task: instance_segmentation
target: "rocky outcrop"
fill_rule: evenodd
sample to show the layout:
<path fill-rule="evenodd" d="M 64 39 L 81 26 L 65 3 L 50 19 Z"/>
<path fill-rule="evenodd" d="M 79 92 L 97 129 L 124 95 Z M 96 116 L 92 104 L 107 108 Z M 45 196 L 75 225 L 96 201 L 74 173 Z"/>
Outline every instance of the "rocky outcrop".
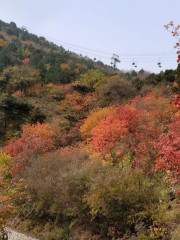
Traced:
<path fill-rule="evenodd" d="M 7 227 L 6 232 L 7 230 L 8 240 L 39 240 L 35 238 L 33 238 L 24 234 L 18 232 L 8 228 Z"/>

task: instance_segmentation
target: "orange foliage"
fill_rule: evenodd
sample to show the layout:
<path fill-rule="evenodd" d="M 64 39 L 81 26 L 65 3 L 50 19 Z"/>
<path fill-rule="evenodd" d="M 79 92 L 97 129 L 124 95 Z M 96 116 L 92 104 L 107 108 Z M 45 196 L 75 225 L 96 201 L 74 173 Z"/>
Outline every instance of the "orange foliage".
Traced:
<path fill-rule="evenodd" d="M 104 155 L 115 149 L 116 145 L 121 141 L 127 132 L 136 133 L 138 124 L 138 121 L 140 113 L 135 109 L 129 106 L 120 106 L 116 108 L 116 112 L 114 114 L 110 114 L 103 118 L 99 123 L 91 132 L 92 137 L 91 138 L 91 145 L 93 149 L 104 154 Z"/>
<path fill-rule="evenodd" d="M 53 135 L 53 131 L 51 125 L 47 123 L 42 124 L 38 123 L 35 125 L 36 124 L 30 125 L 25 125 L 22 130 L 22 134 L 20 139 L 13 141 L 12 139 L 7 146 L 5 146 L 3 150 L 12 157 L 13 157 L 14 161 L 14 172 L 22 171 L 24 168 L 29 157 L 30 157 L 35 153 L 43 153 L 51 150 L 53 146 L 53 139 L 52 141 Z"/>
<path fill-rule="evenodd" d="M 72 92 L 73 88 L 73 84 L 71 83 L 69 84 L 61 85 L 61 86 L 63 90 L 63 94 L 66 95 L 71 92 Z"/>
<path fill-rule="evenodd" d="M 28 65 L 28 64 L 30 60 L 30 58 L 26 58 L 21 61 L 26 65 Z"/>
<path fill-rule="evenodd" d="M 61 101 L 61 109 L 63 110 L 68 109 L 75 112 L 79 112 L 83 110 L 90 104 L 94 101 L 96 100 L 96 98 L 95 96 L 91 94 L 86 94 L 88 95 L 83 96 L 78 92 L 76 91 L 71 92 L 73 93 L 69 93 L 67 94 L 65 99 Z"/>
<path fill-rule="evenodd" d="M 78 69 L 74 69 L 74 71 L 77 75 L 79 72 L 79 70 Z"/>
<path fill-rule="evenodd" d="M 90 133 L 93 128 L 98 125 L 98 124 L 103 118 L 109 114 L 111 114 L 115 113 L 115 108 L 113 107 L 106 107 L 102 109 L 95 109 L 90 112 L 90 114 L 86 120 L 85 118 L 85 121 L 83 125 L 81 126 L 80 130 L 82 134 L 82 138 L 85 140 L 90 137 L 91 137 L 91 135 Z"/>
<path fill-rule="evenodd" d="M 8 154 L 15 159 L 16 163 L 16 166 L 15 166 L 18 170 L 21 169 L 28 159 L 33 153 L 44 153 L 48 151 L 51 151 L 55 146 L 59 144 L 61 135 L 61 129 L 59 125 L 59 121 L 53 121 L 52 124 L 46 123 L 41 124 L 39 123 L 31 125 L 24 125 L 22 131 L 21 138 L 15 141 L 11 140 L 8 145 L 4 147 L 4 151 Z"/>
<path fill-rule="evenodd" d="M 171 123 L 174 117 L 177 110 L 171 106 L 170 101 L 167 99 L 162 97 L 158 94 L 156 92 L 152 92 L 143 97 L 138 96 L 132 101 L 132 105 L 139 109 L 142 113 L 139 120 L 139 125 L 138 130 L 136 135 L 132 136 L 129 141 L 131 145 L 131 148 L 134 153 L 134 158 L 139 167 L 145 168 L 150 170 L 154 167 L 155 161 L 158 154 L 158 148 L 159 136 L 167 129 L 167 125 Z"/>
<path fill-rule="evenodd" d="M 20 91 L 16 91 L 16 92 L 12 94 L 12 96 L 16 96 L 17 98 L 21 99 L 25 97 L 25 94 L 24 93 Z"/>
<path fill-rule="evenodd" d="M 30 125 L 25 125 L 23 128 L 23 132 L 22 136 L 25 135 L 27 140 L 35 137 L 39 137 L 45 139 L 50 139 L 52 135 L 52 129 L 51 125 L 47 123 L 43 123 L 43 124 L 38 123 L 35 125 L 36 124 Z"/>
<path fill-rule="evenodd" d="M 113 150 L 118 154 L 120 153 L 119 161 L 123 159 L 124 154 L 129 154 L 133 156 L 133 162 L 137 167 L 142 168 L 148 172 L 152 172 L 156 163 L 156 158 L 159 159 L 158 147 L 159 137 L 162 133 L 168 129 L 168 125 L 171 124 L 176 115 L 177 109 L 172 106 L 169 99 L 167 99 L 161 96 L 161 92 L 156 91 L 148 94 L 142 97 L 138 96 L 132 101 L 131 106 L 121 106 L 114 108 L 115 113 L 106 115 L 106 112 L 102 111 L 102 117 L 104 113 L 105 117 L 101 118 L 98 113 L 92 114 L 87 118 L 87 122 L 81 128 L 83 138 L 86 139 L 92 135 L 90 143 L 94 150 L 100 152 L 104 155 Z M 121 150 L 116 151 L 120 146 Z M 100 117 L 101 121 L 98 121 L 98 117 Z M 92 123 L 92 129 L 91 127 L 91 121 Z M 90 128 L 91 132 L 89 133 Z"/>
<path fill-rule="evenodd" d="M 156 168 L 154 169 L 167 172 L 170 177 L 174 179 L 174 178 L 178 180 L 180 184 L 180 117 L 179 117 L 175 119 L 174 119 L 173 123 L 169 125 L 167 131 L 159 136 L 158 150 L 159 155 L 156 160 Z"/>
<path fill-rule="evenodd" d="M 163 26 L 168 30 L 168 31 L 172 33 L 173 37 L 174 37 L 178 39 L 175 46 L 173 47 L 179 49 L 180 49 L 180 25 L 179 25 L 175 27 L 173 21 L 170 21 L 170 23 L 166 25 Z M 178 56 L 177 63 L 179 63 L 180 61 L 180 51 L 177 51 Z"/>
<path fill-rule="evenodd" d="M 75 67 L 76 69 L 80 70 L 82 68 L 81 64 L 77 63 L 76 62 Z"/>
<path fill-rule="evenodd" d="M 31 42 L 23 41 L 21 41 L 21 43 L 28 46 L 32 44 L 33 46 L 35 45 Z"/>
<path fill-rule="evenodd" d="M 42 82 L 40 82 L 36 84 L 35 83 L 34 88 L 35 94 L 38 95 L 43 91 L 42 84 Z"/>
<path fill-rule="evenodd" d="M 0 31 L 0 34 L 4 36 L 4 37 L 8 35 L 4 32 Z"/>
<path fill-rule="evenodd" d="M 75 65 L 74 71 L 77 75 L 78 74 L 80 69 L 82 68 L 81 64 L 77 63 Z"/>

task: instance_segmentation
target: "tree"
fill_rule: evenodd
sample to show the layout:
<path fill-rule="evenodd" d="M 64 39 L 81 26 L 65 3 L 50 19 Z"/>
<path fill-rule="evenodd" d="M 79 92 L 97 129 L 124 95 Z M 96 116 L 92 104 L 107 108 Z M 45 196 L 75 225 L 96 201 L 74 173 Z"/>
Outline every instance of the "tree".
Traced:
<path fill-rule="evenodd" d="M 29 121 L 31 124 L 34 124 L 38 122 L 42 124 L 45 120 L 46 119 L 46 115 L 39 109 L 41 108 L 35 107 L 31 113 L 31 115 Z"/>
<path fill-rule="evenodd" d="M 11 56 L 7 51 L 7 48 L 3 48 L 0 52 L 0 73 L 2 72 L 4 68 L 11 66 L 15 63 L 14 62 Z M 0 86 L 1 88 L 1 84 L 0 82 Z"/>
<path fill-rule="evenodd" d="M 168 125 L 171 124 L 177 110 L 170 105 L 170 100 L 161 96 L 161 92 L 154 92 L 149 93 L 142 97 L 138 96 L 134 98 L 131 105 L 141 112 L 139 119 L 139 123 L 136 134 L 129 136 L 128 145 L 130 146 L 135 164 L 138 168 L 142 168 L 145 171 L 152 173 L 156 163 L 156 159 L 158 156 L 158 147 L 159 137 L 163 131 L 167 131 Z"/>
<path fill-rule="evenodd" d="M 13 35 L 16 35 L 14 36 L 19 37 L 19 29 L 18 28 L 14 28 L 13 31 Z"/>
<path fill-rule="evenodd" d="M 91 143 L 91 145 L 95 151 L 100 152 L 104 155 L 115 149 L 116 145 L 123 140 L 124 136 L 129 132 L 134 133 L 137 131 L 139 115 L 139 111 L 138 111 L 134 108 L 129 107 L 131 106 L 119 106 L 114 110 L 116 111 L 113 115 L 113 113 L 109 114 L 103 118 L 102 119 L 92 130 L 90 133 L 92 135 L 90 145 Z"/>
<path fill-rule="evenodd" d="M 38 50 L 34 50 L 34 51 L 30 57 L 30 65 L 34 67 L 36 67 L 36 65 L 38 65 L 43 58 L 43 52 L 37 49 Z"/>
<path fill-rule="evenodd" d="M 3 120 L 5 129 L 6 129 L 9 124 L 13 124 L 13 126 L 17 129 L 15 130 L 20 130 L 20 126 L 27 121 L 31 111 L 32 111 L 33 107 L 32 105 L 25 102 L 25 101 L 14 96 L 8 96 L 2 93 L 0 101 L 0 106 L 1 110 L 4 114 Z"/>
<path fill-rule="evenodd" d="M 10 52 L 16 53 L 17 52 L 17 48 L 15 44 L 16 43 L 9 43 L 7 47 L 7 51 Z"/>
<path fill-rule="evenodd" d="M 85 141 L 93 135 L 90 134 L 93 128 L 96 127 L 103 118 L 110 114 L 115 114 L 115 108 L 111 107 L 112 108 L 106 107 L 105 108 L 99 109 L 100 108 L 94 109 L 92 110 L 89 115 L 84 121 L 84 123 L 81 127 L 80 130 L 82 134 L 82 137 Z"/>
<path fill-rule="evenodd" d="M 41 81 L 41 79 L 39 71 L 31 68 L 28 66 L 24 65 L 20 67 L 16 66 L 12 67 L 10 67 L 4 70 L 0 78 L 0 82 L 1 81 L 5 84 L 6 88 L 9 84 L 9 88 L 12 90 L 10 91 L 15 90 L 15 91 L 19 90 L 24 93 L 27 94 L 28 90 L 28 88 L 32 87 L 37 83 Z"/>
<path fill-rule="evenodd" d="M 137 75 L 136 71 L 134 69 L 131 73 L 132 78 L 133 77 L 136 77 Z"/>
<path fill-rule="evenodd" d="M 30 57 L 32 54 L 28 48 L 22 50 L 22 54 L 24 58 Z"/>
<path fill-rule="evenodd" d="M 136 92 L 132 85 L 126 81 L 122 80 L 119 76 L 116 76 L 111 79 L 113 80 L 108 79 L 107 78 L 106 83 L 102 84 L 98 92 L 99 95 L 101 100 L 101 104 L 104 106 L 106 106 L 110 104 L 112 105 L 117 104 L 122 104 L 127 100 L 134 97 L 136 94 Z"/>
<path fill-rule="evenodd" d="M 83 84 L 90 86 L 93 89 L 94 84 L 100 80 L 101 79 L 105 77 L 105 75 L 98 69 L 92 69 L 90 70 L 89 70 L 85 73 L 80 75 L 79 81 L 82 85 Z"/>
<path fill-rule="evenodd" d="M 51 66 L 48 70 L 45 77 L 45 80 L 44 80 L 46 84 L 50 83 L 57 84 L 57 83 L 66 84 L 71 83 L 75 78 L 75 73 L 74 73 L 70 71 L 64 71 L 59 65 L 59 64 L 54 65 L 56 66 Z"/>
<path fill-rule="evenodd" d="M 62 63 L 60 66 L 63 70 L 65 70 L 70 71 L 71 69 L 69 65 L 67 64 Z"/>
<path fill-rule="evenodd" d="M 2 39 L 0 39 L 0 47 L 2 48 L 7 47 L 8 43 L 7 45 L 7 42 Z"/>
<path fill-rule="evenodd" d="M 176 119 L 174 119 L 173 123 L 169 125 L 167 131 L 166 129 L 166 133 L 161 134 L 159 137 L 159 143 L 157 144 L 158 148 L 159 157 L 157 157 L 156 161 L 156 165 L 155 169 L 158 170 L 165 172 L 171 177 L 169 178 L 176 179 L 180 184 L 180 153 L 179 149 L 180 143 L 180 119 L 179 117 Z"/>
<path fill-rule="evenodd" d="M 11 28 L 17 28 L 16 23 L 15 23 L 11 21 L 9 25 Z"/>
<path fill-rule="evenodd" d="M 73 93 L 68 93 L 65 98 L 65 99 L 61 101 L 61 109 L 64 110 L 69 110 L 74 112 L 78 112 L 82 111 L 92 102 L 93 98 L 94 97 L 89 94 L 83 96 L 78 92 L 76 91 L 71 92 Z"/>
<path fill-rule="evenodd" d="M 144 74 L 145 72 L 143 68 L 139 71 L 140 74 Z"/>
<path fill-rule="evenodd" d="M 13 35 L 13 33 L 12 29 L 7 29 L 6 31 L 7 35 Z"/>
<path fill-rule="evenodd" d="M 177 54 L 178 56 L 177 63 L 180 63 L 180 49 L 179 51 L 180 47 L 180 26 L 179 24 L 176 28 L 174 25 L 173 21 L 170 21 L 170 23 L 166 25 L 163 26 L 174 35 L 172 36 L 178 39 L 177 40 L 177 41 L 175 46 L 173 47 L 178 49 Z"/>

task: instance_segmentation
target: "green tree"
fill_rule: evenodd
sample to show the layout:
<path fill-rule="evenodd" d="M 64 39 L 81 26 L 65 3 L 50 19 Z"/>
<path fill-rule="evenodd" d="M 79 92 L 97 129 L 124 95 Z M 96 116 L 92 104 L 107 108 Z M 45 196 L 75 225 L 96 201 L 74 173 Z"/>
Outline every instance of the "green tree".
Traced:
<path fill-rule="evenodd" d="M 132 78 L 133 77 L 136 77 L 137 75 L 136 71 L 134 69 L 131 73 Z"/>
<path fill-rule="evenodd" d="M 139 71 L 140 74 L 144 74 L 145 72 L 143 68 Z"/>
<path fill-rule="evenodd" d="M 12 29 L 7 29 L 6 32 L 7 35 L 13 35 L 13 33 Z"/>
<path fill-rule="evenodd" d="M 33 69 L 28 66 L 23 65 L 20 67 L 16 66 L 5 69 L 1 75 L 0 80 L 1 83 L 2 81 L 7 88 L 7 84 L 10 91 L 15 91 L 19 90 L 24 93 L 27 94 L 27 91 L 29 87 L 32 87 L 37 83 L 41 81 L 41 79 L 39 71 Z"/>
<path fill-rule="evenodd" d="M 37 49 L 35 49 L 32 54 L 30 58 L 30 62 L 29 63 L 30 65 L 36 67 L 37 63 L 38 65 L 39 63 L 43 58 L 43 52 L 41 50 Z"/>
<path fill-rule="evenodd" d="M 55 66 L 51 66 L 47 72 L 46 75 L 45 80 L 44 80 L 46 84 L 51 83 L 55 84 L 57 83 L 66 84 L 72 82 L 75 78 L 75 74 L 71 72 L 67 71 L 64 71 L 57 63 Z"/>
<path fill-rule="evenodd" d="M 0 98 L 0 107 L 3 114 L 3 118 L 0 120 L 5 123 L 4 124 L 5 130 L 9 124 L 11 124 L 16 128 L 14 129 L 20 130 L 20 126 L 27 121 L 31 111 L 32 111 L 33 107 L 32 105 L 27 103 L 23 100 L 13 96 L 9 96 L 6 94 L 2 94 Z"/>
<path fill-rule="evenodd" d="M 36 124 L 34 123 L 40 122 L 42 124 L 46 118 L 46 115 L 43 113 L 42 112 L 40 109 L 41 108 L 36 107 L 36 109 L 35 107 L 31 113 L 31 115 L 29 121 L 31 124 Z"/>
<path fill-rule="evenodd" d="M 90 86 L 93 89 L 94 84 L 105 77 L 105 75 L 98 69 L 92 69 L 90 70 L 89 70 L 85 73 L 80 75 L 80 80 L 79 78 L 80 83 Z"/>
<path fill-rule="evenodd" d="M 9 26 L 12 28 L 17 28 L 16 23 L 12 22 L 10 22 Z"/>

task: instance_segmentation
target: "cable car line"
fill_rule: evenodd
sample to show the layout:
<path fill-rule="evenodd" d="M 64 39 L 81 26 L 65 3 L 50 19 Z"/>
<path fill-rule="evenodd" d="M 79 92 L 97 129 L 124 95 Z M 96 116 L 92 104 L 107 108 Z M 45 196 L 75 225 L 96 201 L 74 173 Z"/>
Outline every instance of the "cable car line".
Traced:
<path fill-rule="evenodd" d="M 113 53 L 101 51 L 96 50 L 92 49 L 79 46 L 72 44 L 62 41 L 52 38 L 40 33 L 29 28 L 25 28 L 31 30 L 33 32 L 37 33 L 41 36 L 45 37 L 49 39 L 52 39 L 53 41 L 63 43 L 65 45 L 70 46 L 74 46 L 74 47 L 82 49 L 91 51 L 105 54 L 112 55 L 113 55 Z M 142 56 L 146 55 L 144 56 L 159 55 L 157 56 L 162 55 L 176 55 L 176 53 L 174 52 L 160 52 L 158 53 L 144 53 L 136 54 L 122 53 L 118 55 L 123 56 Z"/>
<path fill-rule="evenodd" d="M 96 61 L 97 59 L 98 58 L 97 62 L 98 61 L 101 61 L 101 58 L 107 59 L 111 59 L 111 60 L 110 64 L 113 65 L 113 69 L 115 70 L 117 69 L 116 64 L 121 62 L 122 60 L 122 63 L 126 63 L 131 62 L 134 67 L 137 68 L 137 62 L 133 61 L 132 63 L 132 57 L 136 57 L 136 61 L 145 63 L 146 62 L 158 62 L 153 59 L 158 56 L 162 58 L 164 63 L 165 62 L 176 62 L 177 59 L 171 60 L 176 56 L 177 56 L 176 52 L 146 53 L 135 54 L 127 53 L 122 53 L 118 55 L 113 53 L 113 54 L 109 52 L 100 51 L 92 49 L 79 46 L 62 41 L 52 38 L 33 30 L 24 26 L 22 26 L 21 30 L 26 31 L 28 31 L 28 29 L 33 32 L 39 35 L 44 37 L 48 40 L 53 40 L 53 44 L 54 42 L 58 48 L 62 46 L 68 53 L 72 54 L 76 54 L 82 58 L 89 59 L 88 55 L 93 55 L 92 60 Z M 114 56 L 110 58 L 111 57 L 104 56 L 97 54 L 97 53 L 109 55 Z M 160 68 L 162 67 L 160 59 L 157 64 Z M 78 52 L 80 52 L 80 54 L 79 54 L 75 52 L 72 52 L 68 49 L 74 50 Z M 82 53 L 86 53 L 83 57 Z M 61 44 L 60 43 L 64 45 L 59 46 L 57 46 Z M 119 55 L 121 56 L 119 59 Z"/>

